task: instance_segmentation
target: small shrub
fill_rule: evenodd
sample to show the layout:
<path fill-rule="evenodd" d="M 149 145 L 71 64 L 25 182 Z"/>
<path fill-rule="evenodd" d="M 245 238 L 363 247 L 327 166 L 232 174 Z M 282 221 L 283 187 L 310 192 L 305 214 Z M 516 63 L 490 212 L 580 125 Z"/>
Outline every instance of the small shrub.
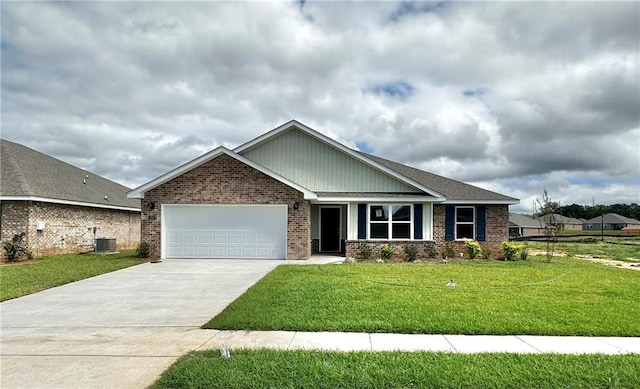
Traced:
<path fill-rule="evenodd" d="M 517 246 L 516 244 L 511 242 L 503 241 L 501 244 L 502 251 L 504 256 L 504 260 L 511 261 L 515 260 L 516 259 L 517 251 Z"/>
<path fill-rule="evenodd" d="M 380 252 L 380 258 L 383 260 L 387 260 L 391 259 L 395 252 L 394 248 L 391 246 L 387 244 L 386 244 L 381 247 Z"/>
<path fill-rule="evenodd" d="M 446 244 L 444 249 L 441 254 L 442 259 L 455 258 L 456 254 L 455 255 L 455 250 L 453 244 L 449 242 L 449 243 Z"/>
<path fill-rule="evenodd" d="M 482 254 L 482 248 L 478 242 L 474 240 L 467 239 L 464 243 L 464 246 L 470 259 L 474 259 L 477 257 Z"/>
<path fill-rule="evenodd" d="M 26 234 L 23 232 L 19 234 L 15 234 L 11 240 L 3 242 L 3 247 L 6 253 L 6 262 L 14 262 L 18 260 L 21 255 L 26 255 L 30 260 L 33 256 L 24 244 L 23 240 Z"/>
<path fill-rule="evenodd" d="M 409 262 L 413 262 L 417 260 L 418 250 L 416 246 L 412 244 L 406 244 L 403 246 L 404 252 L 406 257 Z"/>
<path fill-rule="evenodd" d="M 501 245 L 505 260 L 510 261 L 523 260 L 527 260 L 528 256 L 528 248 L 524 245 L 512 242 L 508 242 L 504 241 Z"/>
<path fill-rule="evenodd" d="M 150 255 L 150 246 L 149 242 L 141 241 L 137 247 L 136 252 L 136 257 L 141 258 L 148 258 Z"/>
<path fill-rule="evenodd" d="M 366 260 L 371 258 L 373 254 L 373 251 L 372 246 L 365 242 L 361 242 L 359 248 L 359 259 L 361 259 Z"/>
<path fill-rule="evenodd" d="M 436 258 L 437 256 L 437 251 L 434 242 L 425 242 L 424 245 L 424 251 L 427 258 Z"/>

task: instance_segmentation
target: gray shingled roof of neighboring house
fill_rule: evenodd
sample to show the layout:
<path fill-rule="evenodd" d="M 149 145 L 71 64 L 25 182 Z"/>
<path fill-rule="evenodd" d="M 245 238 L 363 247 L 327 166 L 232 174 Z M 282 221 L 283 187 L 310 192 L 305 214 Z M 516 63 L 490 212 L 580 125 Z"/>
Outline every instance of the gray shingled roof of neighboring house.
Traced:
<path fill-rule="evenodd" d="M 448 202 L 454 202 L 458 200 L 465 201 L 509 201 L 518 202 L 518 199 L 487 190 L 455 180 L 444 177 L 395 162 L 368 154 L 360 152 L 358 153 L 412 180 L 445 196 Z"/>
<path fill-rule="evenodd" d="M 604 224 L 640 224 L 640 221 L 635 219 L 626 217 L 615 213 L 608 213 L 604 215 Z M 597 216 L 582 223 L 589 224 L 598 224 L 602 222 L 603 218 L 602 216 Z"/>
<path fill-rule="evenodd" d="M 555 214 L 550 214 L 537 217 L 536 219 L 543 219 L 543 221 L 548 222 L 549 219 L 554 219 L 552 220 L 556 223 L 567 224 L 572 224 L 579 225 L 583 224 L 583 221 L 579 219 L 575 218 L 567 217 L 563 215 L 557 214 L 553 213 Z"/>
<path fill-rule="evenodd" d="M 41 198 L 94 204 L 101 207 L 133 208 L 140 209 L 140 200 L 126 198 L 129 188 L 29 148 L 20 144 L 0 139 L 0 197 L 22 197 Z"/>
<path fill-rule="evenodd" d="M 535 228 L 539 228 L 544 227 L 544 223 L 540 222 L 540 221 L 521 214 L 513 213 L 509 213 L 509 223 L 519 227 Z"/>

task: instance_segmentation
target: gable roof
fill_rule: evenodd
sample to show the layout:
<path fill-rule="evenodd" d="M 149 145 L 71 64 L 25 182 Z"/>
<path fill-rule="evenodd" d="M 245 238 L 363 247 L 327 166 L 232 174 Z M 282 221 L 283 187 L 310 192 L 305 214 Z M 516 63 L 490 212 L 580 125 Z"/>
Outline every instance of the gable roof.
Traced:
<path fill-rule="evenodd" d="M 636 224 L 640 225 L 640 221 L 635 219 L 626 217 L 615 213 L 608 213 L 603 216 L 597 216 L 582 223 L 585 224 L 597 224 L 601 223 L 604 219 L 604 224 L 632 224 L 636 225 Z"/>
<path fill-rule="evenodd" d="M 365 156 L 357 151 L 347 147 L 336 141 L 295 120 L 292 120 L 258 137 L 235 148 L 234 152 L 241 154 L 255 148 L 284 133 L 293 129 L 299 130 L 331 147 L 336 149 L 373 168 L 394 178 L 399 181 L 404 183 L 421 191 L 433 196 L 436 201 L 440 201 L 444 200 L 444 196 L 432 188 L 426 187 L 421 183 L 413 180 L 411 178 L 400 175 L 395 171 Z"/>
<path fill-rule="evenodd" d="M 518 227 L 533 228 L 543 228 L 544 226 L 542 222 L 529 217 L 525 215 L 514 213 L 509 213 L 509 223 L 513 225 Z"/>
<path fill-rule="evenodd" d="M 144 194 L 148 191 L 165 183 L 221 155 L 227 155 L 287 185 L 303 193 L 305 199 L 316 199 L 317 195 L 313 192 L 287 179 L 240 155 L 230 150 L 223 146 L 220 146 L 215 149 L 176 168 L 160 176 L 155 179 L 136 188 L 130 191 L 127 196 L 131 198 L 144 198 Z"/>
<path fill-rule="evenodd" d="M 87 171 L 37 151 L 20 144 L 0 139 L 0 179 L 2 184 L 0 188 L 0 200 L 15 200 L 36 201 L 103 208 L 137 211 L 141 210 L 139 200 L 127 198 L 126 194 L 129 188 Z"/>
<path fill-rule="evenodd" d="M 568 224 L 572 224 L 579 225 L 583 224 L 583 221 L 579 219 L 565 216 L 560 214 L 554 213 L 553 214 L 549 214 L 536 217 L 536 219 L 541 219 L 545 222 L 549 222 L 549 220 L 551 220 L 555 223 Z"/>
<path fill-rule="evenodd" d="M 347 197 L 360 198 L 391 199 L 398 197 L 398 193 L 378 193 L 314 192 L 243 156 L 243 154 L 290 130 L 297 129 L 375 169 L 392 177 L 422 192 L 407 194 L 400 197 L 408 197 L 439 202 L 462 204 L 517 204 L 520 200 L 451 179 L 447 178 L 351 149 L 293 119 L 292 120 L 262 135 L 231 150 L 221 146 L 191 161 L 184 164 L 129 192 L 128 196 L 134 198 L 143 198 L 145 192 L 154 188 L 224 153 L 304 193 L 306 199 L 316 200 L 321 199 L 327 201 Z"/>
<path fill-rule="evenodd" d="M 488 203 L 513 204 L 517 204 L 519 200 L 515 198 L 507 196 L 455 180 L 441 176 L 379 157 L 364 153 L 359 153 L 368 158 L 372 159 L 404 176 L 416 181 L 441 193 L 446 197 L 445 203 L 459 203 L 472 202 L 476 203 L 480 201 Z"/>

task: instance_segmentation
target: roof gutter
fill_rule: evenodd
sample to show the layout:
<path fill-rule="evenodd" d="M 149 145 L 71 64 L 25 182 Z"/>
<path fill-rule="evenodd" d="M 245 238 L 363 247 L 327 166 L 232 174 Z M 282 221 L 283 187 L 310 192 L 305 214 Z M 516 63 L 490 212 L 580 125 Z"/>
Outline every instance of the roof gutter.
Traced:
<path fill-rule="evenodd" d="M 92 203 L 58 199 L 42 197 L 30 196 L 0 196 L 0 201 L 34 201 L 39 202 L 59 204 L 90 207 L 95 208 L 109 209 L 129 211 L 139 212 L 142 210 L 139 208 L 113 205 Z"/>

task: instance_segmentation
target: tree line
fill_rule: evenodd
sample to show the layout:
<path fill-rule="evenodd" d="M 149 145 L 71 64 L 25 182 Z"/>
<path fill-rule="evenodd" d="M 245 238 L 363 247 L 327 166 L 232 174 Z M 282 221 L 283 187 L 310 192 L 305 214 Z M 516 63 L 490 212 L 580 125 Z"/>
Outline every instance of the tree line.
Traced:
<path fill-rule="evenodd" d="M 606 213 L 615 213 L 627 217 L 640 220 L 640 205 L 634 203 L 630 204 L 595 205 L 582 205 L 574 204 L 556 207 L 556 213 L 567 217 L 580 218 L 588 220 Z"/>

